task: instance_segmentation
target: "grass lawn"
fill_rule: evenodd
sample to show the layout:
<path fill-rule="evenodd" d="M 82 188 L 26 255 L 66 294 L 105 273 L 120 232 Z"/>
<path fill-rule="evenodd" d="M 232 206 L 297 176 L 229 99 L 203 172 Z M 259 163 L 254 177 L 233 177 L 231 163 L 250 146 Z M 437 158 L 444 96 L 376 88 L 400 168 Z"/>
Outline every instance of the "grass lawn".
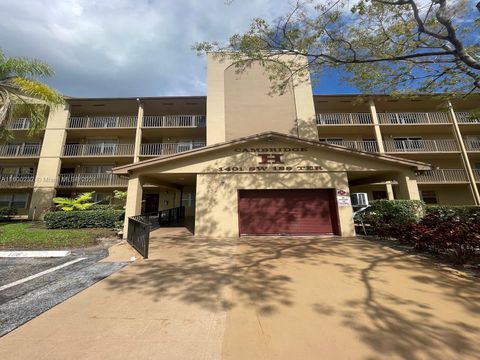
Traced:
<path fill-rule="evenodd" d="M 4 249 L 9 248 L 13 249 L 56 248 L 78 248 L 91 246 L 96 244 L 98 238 L 115 236 L 114 231 L 107 229 L 47 229 L 42 222 L 2 222 L 0 225 L 0 249 Z"/>

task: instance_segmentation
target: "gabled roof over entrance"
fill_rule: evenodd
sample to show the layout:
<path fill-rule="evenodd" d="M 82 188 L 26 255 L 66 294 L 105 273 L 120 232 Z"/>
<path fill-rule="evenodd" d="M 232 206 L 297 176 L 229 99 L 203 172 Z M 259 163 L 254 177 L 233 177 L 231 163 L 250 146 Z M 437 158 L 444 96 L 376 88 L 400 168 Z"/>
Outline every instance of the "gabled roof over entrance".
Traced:
<path fill-rule="evenodd" d="M 119 174 L 126 174 L 140 172 L 147 170 L 152 167 L 170 164 L 180 160 L 193 160 L 198 157 L 214 152 L 225 149 L 229 149 L 255 141 L 280 141 L 286 143 L 290 143 L 295 146 L 305 146 L 337 152 L 344 155 L 372 160 L 380 162 L 384 162 L 404 168 L 408 168 L 413 171 L 422 171 L 434 169 L 432 165 L 422 162 L 402 158 L 383 154 L 373 153 L 347 148 L 341 146 L 299 138 L 289 135 L 273 132 L 266 132 L 259 134 L 241 138 L 230 141 L 171 155 L 163 156 L 114 168 L 112 173 Z"/>

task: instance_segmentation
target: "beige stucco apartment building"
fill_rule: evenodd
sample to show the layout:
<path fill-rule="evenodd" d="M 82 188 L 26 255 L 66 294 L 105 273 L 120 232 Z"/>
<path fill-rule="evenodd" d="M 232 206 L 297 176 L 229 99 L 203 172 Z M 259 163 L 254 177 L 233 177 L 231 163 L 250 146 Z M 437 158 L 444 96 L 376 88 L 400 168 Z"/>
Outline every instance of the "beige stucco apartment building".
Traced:
<path fill-rule="evenodd" d="M 285 93 L 272 95 L 268 78 L 259 64 L 240 74 L 229 61 L 219 61 L 210 56 L 208 60 L 207 96 L 124 98 L 69 98 L 64 108 L 50 112 L 45 130 L 35 137 L 27 137 L 28 119 L 18 118 L 10 124 L 15 140 L 0 145 L 0 207 L 15 206 L 22 215 L 40 219 L 54 196 L 69 196 L 88 191 L 95 191 L 95 201 L 108 201 L 115 189 L 128 190 L 126 217 L 185 205 L 187 215 L 195 219 L 195 234 L 203 236 L 236 236 L 244 234 L 324 234 L 353 235 L 354 231 L 349 193 L 367 192 L 369 199 L 422 199 L 427 203 L 450 204 L 480 204 L 478 185 L 480 181 L 480 119 L 473 116 L 470 111 L 480 106 L 480 97 L 451 103 L 442 98 L 419 96 L 414 99 L 403 99 L 379 95 L 313 95 L 309 79 L 295 79 Z"/>

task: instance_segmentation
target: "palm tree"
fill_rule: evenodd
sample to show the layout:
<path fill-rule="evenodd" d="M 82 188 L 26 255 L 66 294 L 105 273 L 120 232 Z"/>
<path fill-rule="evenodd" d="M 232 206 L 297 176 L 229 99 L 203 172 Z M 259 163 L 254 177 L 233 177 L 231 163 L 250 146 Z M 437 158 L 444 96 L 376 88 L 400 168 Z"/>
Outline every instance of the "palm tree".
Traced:
<path fill-rule="evenodd" d="M 9 121 L 13 118 L 20 116 L 28 117 L 30 120 L 30 133 L 33 134 L 44 127 L 48 110 L 53 110 L 58 106 L 64 103 L 63 96 L 52 88 L 35 79 L 40 78 L 51 77 L 54 73 L 53 69 L 46 63 L 40 60 L 21 57 L 7 57 L 0 49 L 0 138 L 8 135 L 6 128 Z"/>

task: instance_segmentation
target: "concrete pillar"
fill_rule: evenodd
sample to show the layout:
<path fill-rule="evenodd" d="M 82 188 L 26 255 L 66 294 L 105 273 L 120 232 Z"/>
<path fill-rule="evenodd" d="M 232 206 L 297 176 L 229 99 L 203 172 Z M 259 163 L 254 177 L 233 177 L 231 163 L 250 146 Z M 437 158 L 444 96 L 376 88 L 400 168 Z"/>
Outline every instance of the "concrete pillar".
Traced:
<path fill-rule="evenodd" d="M 66 129 L 69 116 L 69 107 L 66 105 L 57 108 L 49 113 L 38 164 L 29 212 L 29 218 L 36 220 L 42 219 L 47 209 L 53 205 L 52 200 L 56 194 L 56 188 L 61 167 L 61 156 L 63 153 L 66 137 Z"/>
<path fill-rule="evenodd" d="M 127 195 L 125 210 L 125 217 L 123 233 L 123 237 L 126 238 L 128 233 L 128 218 L 132 216 L 139 215 L 141 214 L 141 208 L 143 195 L 143 191 L 141 179 L 137 176 L 132 176 L 129 180 L 128 184 Z"/>
<path fill-rule="evenodd" d="M 407 173 L 401 173 L 395 177 L 398 183 L 398 198 L 408 200 L 420 200 L 420 196 L 415 175 L 412 171 Z"/>
<path fill-rule="evenodd" d="M 376 108 L 374 101 L 371 98 L 369 101 L 369 108 L 373 123 L 374 127 L 374 132 L 379 152 L 381 154 L 385 153 L 385 148 L 381 131 L 380 125 Z M 394 198 L 392 183 L 389 181 L 385 183 L 387 195 L 389 200 L 393 200 Z"/>
<path fill-rule="evenodd" d="M 453 125 L 454 133 L 461 152 L 462 159 L 467 176 L 474 201 L 475 205 L 480 205 L 480 194 L 476 182 L 475 176 L 472 169 L 468 155 L 467 151 L 464 144 L 463 137 L 460 130 L 454 109 L 450 101 L 448 101 L 447 104 L 450 117 Z"/>
<path fill-rule="evenodd" d="M 140 160 L 141 149 L 142 135 L 142 129 L 144 110 L 144 104 L 140 102 L 139 102 L 136 131 L 135 139 L 134 158 L 134 163 L 139 162 Z"/>

